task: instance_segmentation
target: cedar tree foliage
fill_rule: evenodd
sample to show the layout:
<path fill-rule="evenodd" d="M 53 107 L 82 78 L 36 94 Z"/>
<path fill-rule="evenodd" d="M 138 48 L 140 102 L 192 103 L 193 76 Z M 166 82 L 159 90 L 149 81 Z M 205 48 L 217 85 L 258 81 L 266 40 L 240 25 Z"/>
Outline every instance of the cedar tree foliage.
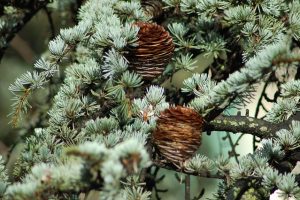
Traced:
<path fill-rule="evenodd" d="M 62 4 L 68 2 L 77 6 L 74 26 L 62 29 L 48 44 L 48 49 L 35 63 L 32 70 L 20 75 L 8 89 L 14 94 L 10 117 L 12 126 L 19 126 L 23 133 L 19 141 L 25 145 L 13 166 L 11 175 L 6 168 L 7 159 L 0 159 L 0 197 L 7 200 L 64 199 L 143 200 L 160 197 L 162 190 L 155 184 L 162 179 L 157 177 L 158 170 L 164 168 L 185 175 L 185 199 L 190 200 L 190 176 L 206 177 L 221 180 L 212 198 L 217 200 L 260 199 L 300 199 L 300 176 L 297 172 L 297 163 L 300 158 L 300 72 L 298 68 L 300 60 L 300 2 L 295 0 L 112 0 L 58 1 Z M 2 0 L 0 4 L 0 56 L 1 58 L 10 40 L 36 12 L 53 2 L 45 0 L 28 0 L 10 1 Z M 219 134 L 224 130 L 228 133 L 223 139 L 231 144 L 231 151 L 217 158 L 210 158 L 198 152 L 204 134 Z M 252 154 L 241 156 L 236 148 L 241 138 L 247 134 L 253 135 L 253 142 L 248 145 L 254 148 Z M 239 114 L 229 115 L 228 109 L 243 109 L 253 98 L 255 94 L 259 96 L 253 116 Z M 44 100 L 35 110 L 35 120 L 31 120 L 33 97 L 37 92 Z M 272 94 L 265 92 L 271 84 L 276 86 Z M 178 74 L 185 78 L 181 83 L 174 78 Z M 210 64 L 203 66 L 201 59 L 211 60 Z M 232 134 L 240 134 L 237 139 L 232 139 Z M 199 195 L 193 199 L 201 199 L 203 192 Z M 266 107 L 266 101 L 272 106 Z"/>

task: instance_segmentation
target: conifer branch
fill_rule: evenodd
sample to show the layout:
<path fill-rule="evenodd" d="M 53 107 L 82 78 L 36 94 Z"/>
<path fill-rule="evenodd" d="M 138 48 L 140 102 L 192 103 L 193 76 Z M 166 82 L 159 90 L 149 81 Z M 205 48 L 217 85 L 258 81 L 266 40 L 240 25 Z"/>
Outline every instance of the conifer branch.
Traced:
<path fill-rule="evenodd" d="M 16 127 L 18 123 L 19 119 L 23 109 L 27 106 L 26 103 L 27 105 L 27 100 L 29 96 L 31 93 L 31 89 L 29 88 L 27 89 L 26 89 L 23 95 L 19 98 L 17 106 L 14 109 L 14 111 L 12 115 L 12 119 L 11 122 L 14 127 Z"/>
<path fill-rule="evenodd" d="M 277 65 L 283 63 L 290 64 L 294 62 L 300 62 L 300 58 L 298 57 L 293 57 L 292 55 L 288 55 L 286 56 L 280 57 L 274 60 L 273 59 L 272 65 L 276 66 Z"/>
<path fill-rule="evenodd" d="M 193 172 L 183 169 L 179 169 L 179 168 L 175 166 L 170 163 L 167 163 L 163 161 L 157 160 L 153 160 L 155 161 L 152 161 L 155 166 L 163 168 L 169 170 L 175 171 L 180 173 L 184 173 L 184 174 L 196 176 L 201 177 L 217 179 L 224 179 L 225 177 L 224 175 L 218 174 L 212 174 L 208 172 L 203 172 L 199 173 L 197 172 Z"/>
<path fill-rule="evenodd" d="M 47 5 L 50 1 L 48 0 L 37 1 L 33 0 L 23 1 L 8 1 L 4 0 L 3 5 L 1 0 L 1 6 L 4 14 L 0 18 L 0 22 L 5 25 L 1 26 L 3 27 L 0 26 L 0 34 L 1 32 L 0 41 L 0 61 L 6 49 L 8 45 L 8 44 L 15 34 L 20 31 L 33 16 L 41 9 Z M 5 10 L 5 6 L 11 6 L 16 10 L 12 13 L 6 13 Z"/>
<path fill-rule="evenodd" d="M 68 45 L 62 49 L 63 53 L 55 58 L 55 59 L 52 63 L 48 62 L 43 59 L 38 60 L 34 67 L 45 70 L 44 72 L 38 73 L 36 70 L 32 73 L 28 72 L 15 81 L 15 83 L 10 85 L 9 89 L 15 96 L 13 99 L 14 103 L 12 104 L 13 110 L 9 115 L 13 117 L 10 123 L 15 127 L 17 126 L 22 114 L 27 112 L 28 108 L 30 108 L 30 104 L 29 104 L 28 100 L 30 96 L 34 90 L 42 87 L 48 80 L 50 78 L 54 75 L 57 70 L 57 67 L 67 53 L 72 50 L 74 46 Z"/>
<path fill-rule="evenodd" d="M 207 123 L 204 127 L 204 131 L 226 131 L 236 133 L 247 133 L 260 138 L 269 138 L 271 137 L 280 129 L 286 128 L 286 125 L 273 123 L 264 120 L 251 117 L 241 116 L 226 116 L 222 115 Z"/>
<path fill-rule="evenodd" d="M 267 111 L 265 119 L 237 116 L 219 116 L 223 111 L 231 106 L 244 106 L 253 94 L 255 84 L 265 81 L 269 76 L 277 81 L 274 70 L 282 66 L 296 66 L 300 57 L 294 48 L 300 40 L 300 3 L 296 1 L 258 1 L 176 0 L 127 1 L 123 0 L 88 0 L 81 7 L 78 14 L 78 25 L 60 30 L 60 35 L 49 43 L 51 58 L 38 60 L 35 65 L 36 70 L 22 75 L 10 88 L 16 97 L 13 112 L 18 115 L 31 106 L 26 102 L 32 91 L 42 87 L 53 77 L 67 52 L 74 49 L 72 57 L 75 62 L 69 64 L 65 71 L 61 69 L 63 81 L 54 97 L 50 95 L 52 108 L 42 111 L 50 116 L 43 121 L 44 127 L 33 126 L 34 134 L 27 138 L 24 146 L 14 170 L 14 178 L 21 183 L 13 182 L 6 190 L 6 182 L 2 188 L 6 199 L 52 199 L 77 198 L 80 192 L 88 192 L 94 189 L 100 190 L 100 199 L 134 199 L 149 200 L 150 192 L 144 190 L 144 179 L 148 188 L 155 188 L 156 192 L 166 191 L 155 186 L 162 178 L 147 179 L 147 175 L 152 175 L 150 168 L 136 174 L 149 166 L 149 155 L 153 156 L 156 176 L 159 167 L 190 175 L 221 179 L 215 199 L 248 199 L 246 195 L 262 195 L 260 199 L 268 199 L 275 188 L 285 196 L 300 199 L 299 181 L 291 172 L 298 158 L 300 142 L 300 121 L 295 121 L 299 115 L 300 81 L 289 81 L 281 85 L 280 92 L 276 93 L 273 108 Z M 250 154 L 237 157 L 238 162 L 231 162 L 226 153 L 218 158 L 210 158 L 204 155 L 194 154 L 200 146 L 200 129 L 202 132 L 225 131 L 236 133 L 251 134 L 261 138 L 260 147 Z M 160 87 L 161 81 L 172 76 L 177 69 L 190 71 L 195 69 L 200 62 L 193 62 L 201 54 L 207 54 L 215 59 L 206 74 L 195 74 L 184 81 L 182 91 L 189 94 L 184 99 L 179 92 L 165 94 L 164 89 Z M 149 136 L 157 130 L 161 132 L 149 141 Z M 235 141 L 230 141 L 233 147 L 243 137 L 241 136 Z M 7 12 L 6 8 L 0 5 L 0 12 Z M 189 104 L 181 109 L 172 109 L 184 104 Z M 30 0 L 12 1 L 26 4 Z M 153 24 L 150 19 L 157 20 L 158 24 Z M 73 146 L 64 153 L 66 146 Z M 0 163 L 0 176 L 3 168 Z M 187 182 L 187 199 L 189 195 Z M 144 150 L 147 144 L 149 151 Z M 56 1 L 61 5 L 64 1 Z M 70 159 L 70 155 L 78 157 Z"/>

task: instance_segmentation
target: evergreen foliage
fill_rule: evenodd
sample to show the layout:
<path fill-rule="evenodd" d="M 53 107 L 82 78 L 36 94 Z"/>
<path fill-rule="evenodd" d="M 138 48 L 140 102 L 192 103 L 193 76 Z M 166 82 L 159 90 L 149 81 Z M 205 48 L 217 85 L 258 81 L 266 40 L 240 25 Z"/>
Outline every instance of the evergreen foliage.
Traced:
<path fill-rule="evenodd" d="M 151 192 L 156 190 L 155 177 L 150 180 L 152 166 L 162 167 L 190 175 L 222 179 L 213 198 L 220 199 L 268 199 L 276 189 L 285 199 L 290 198 L 300 199 L 300 188 L 299 175 L 292 172 L 299 158 L 300 136 L 299 104 L 300 96 L 299 68 L 296 75 L 284 74 L 293 80 L 281 79 L 275 73 L 282 69 L 298 68 L 300 60 L 299 46 L 300 34 L 300 5 L 299 1 L 267 0 L 254 1 L 216 0 L 159 0 L 163 6 L 163 14 L 156 19 L 157 14 L 146 11 L 142 5 L 143 0 L 87 0 L 79 9 L 77 17 L 79 22 L 73 27 L 61 29 L 58 35 L 48 43 L 48 53 L 40 57 L 33 66 L 33 70 L 20 75 L 9 88 L 13 95 L 11 118 L 12 125 L 18 126 L 22 117 L 31 109 L 32 96 L 37 91 L 44 91 L 46 109 L 41 107 L 41 113 L 47 113 L 47 117 L 39 116 L 39 123 L 24 134 L 24 146 L 14 166 L 12 177 L 8 178 L 4 162 L 0 156 L 0 198 L 18 200 L 37 199 L 80 199 L 80 196 L 96 193 L 98 199 L 116 200 L 120 199 L 137 200 L 146 200 L 151 198 Z M 194 109 L 205 119 L 203 131 L 209 133 L 213 131 L 230 130 L 235 133 L 252 134 L 255 142 L 259 134 L 260 146 L 253 149 L 253 153 L 240 157 L 234 150 L 237 144 L 232 145 L 233 155 L 223 155 L 214 160 L 204 155 L 197 154 L 185 162 L 179 167 L 167 162 L 162 156 L 157 154 L 151 135 L 156 130 L 156 122 L 161 112 L 173 105 L 183 105 Z M 138 21 L 161 23 L 170 33 L 176 48 L 172 60 L 165 69 L 164 73 L 152 81 L 146 80 L 131 68 L 126 56 L 130 48 L 137 47 L 139 27 L 134 25 Z M 240 108 L 249 103 L 258 84 L 274 82 L 279 86 L 273 100 L 263 92 L 264 98 L 273 103 L 271 109 L 267 110 L 263 119 L 252 118 L 249 124 L 239 124 L 239 118 L 229 118 L 219 130 L 214 129 L 213 123 L 231 107 Z M 0 19 L 0 33 L 6 33 L 16 20 L 18 6 L 4 5 Z M 181 70 L 193 73 L 182 82 L 182 88 L 164 88 L 163 83 Z M 205 69 L 203 73 L 194 73 L 198 66 L 197 55 L 213 56 L 213 63 Z M 0 36 L 0 47 L 7 45 L 7 38 Z M 62 10 L 64 5 L 57 2 L 55 5 Z M 271 126 L 271 134 L 263 134 Z M 233 162 L 231 157 L 235 157 L 238 162 Z M 258 106 L 264 107 L 259 99 Z"/>

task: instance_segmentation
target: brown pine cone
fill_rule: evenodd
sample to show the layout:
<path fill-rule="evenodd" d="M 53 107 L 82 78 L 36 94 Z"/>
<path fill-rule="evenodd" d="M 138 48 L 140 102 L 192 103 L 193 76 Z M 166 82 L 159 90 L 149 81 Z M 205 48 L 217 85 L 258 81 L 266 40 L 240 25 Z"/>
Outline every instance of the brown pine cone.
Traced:
<path fill-rule="evenodd" d="M 174 50 L 175 46 L 174 46 L 172 38 L 168 32 L 161 26 L 155 23 L 137 22 L 136 24 L 140 29 L 138 33 L 138 47 L 130 48 L 127 54 L 124 55 L 129 62 L 129 69 L 131 69 L 142 76 L 146 80 L 152 80 L 162 74 L 166 66 L 169 62 L 173 55 Z"/>
<path fill-rule="evenodd" d="M 159 0 L 141 0 L 141 5 L 144 10 L 145 10 L 146 14 L 152 17 L 152 19 L 156 19 L 160 17 L 162 15 L 163 11 L 163 5 L 161 1 Z"/>
<path fill-rule="evenodd" d="M 199 147 L 201 143 L 201 134 L 203 123 L 203 119 L 194 109 L 178 106 L 174 107 L 171 107 L 162 112 L 161 113 L 157 122 L 157 126 L 155 131 L 152 136 L 152 139 L 158 150 L 161 155 L 167 160 L 178 166 L 182 166 L 184 161 L 192 157 Z"/>

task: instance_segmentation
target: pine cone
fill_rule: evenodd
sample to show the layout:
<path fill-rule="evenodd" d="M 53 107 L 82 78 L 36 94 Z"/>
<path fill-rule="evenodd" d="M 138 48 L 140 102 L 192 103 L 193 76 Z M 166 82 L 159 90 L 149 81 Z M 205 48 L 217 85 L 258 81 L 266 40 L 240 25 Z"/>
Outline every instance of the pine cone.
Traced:
<path fill-rule="evenodd" d="M 140 29 L 138 33 L 138 46 L 133 48 L 129 48 L 128 52 L 125 56 L 129 62 L 129 67 L 134 71 L 142 76 L 146 80 L 151 80 L 155 78 L 160 75 L 164 71 L 165 67 L 169 62 L 172 57 L 175 48 L 173 42 L 172 38 L 166 30 L 161 26 L 154 23 L 137 22 L 135 25 L 139 26 Z"/>
<path fill-rule="evenodd" d="M 170 107 L 172 108 L 167 109 L 161 113 L 159 118 L 157 121 L 157 126 L 155 131 L 152 137 L 153 141 L 157 148 L 160 154 L 167 160 L 173 163 L 178 166 L 182 166 L 183 162 L 188 159 L 192 157 L 199 147 L 201 143 L 201 134 L 203 123 L 203 118 L 194 110 L 190 108 L 180 107 L 182 106 Z"/>
<path fill-rule="evenodd" d="M 158 18 L 162 15 L 163 11 L 163 5 L 161 1 L 159 0 L 142 0 L 141 3 L 142 8 L 145 10 L 146 14 L 152 17 L 153 19 L 157 19 Z"/>

